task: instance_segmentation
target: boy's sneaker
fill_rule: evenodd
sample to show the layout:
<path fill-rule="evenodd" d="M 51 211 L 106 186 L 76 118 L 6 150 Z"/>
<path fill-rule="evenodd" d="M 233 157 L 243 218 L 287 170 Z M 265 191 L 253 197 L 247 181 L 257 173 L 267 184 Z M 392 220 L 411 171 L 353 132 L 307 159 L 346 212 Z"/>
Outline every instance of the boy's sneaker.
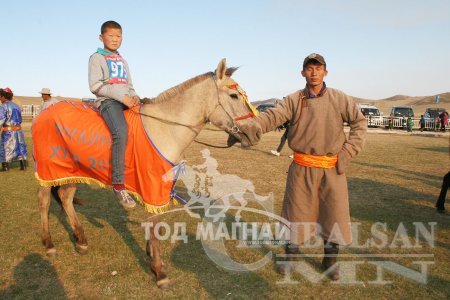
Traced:
<path fill-rule="evenodd" d="M 113 187 L 113 191 L 119 202 L 124 208 L 129 209 L 134 208 L 136 205 L 135 201 L 133 199 L 128 193 L 126 190 L 126 189 L 117 190 L 114 188 Z"/>
<path fill-rule="evenodd" d="M 274 155 L 276 156 L 280 156 L 280 152 L 279 152 L 275 150 L 274 150 L 269 151 Z"/>

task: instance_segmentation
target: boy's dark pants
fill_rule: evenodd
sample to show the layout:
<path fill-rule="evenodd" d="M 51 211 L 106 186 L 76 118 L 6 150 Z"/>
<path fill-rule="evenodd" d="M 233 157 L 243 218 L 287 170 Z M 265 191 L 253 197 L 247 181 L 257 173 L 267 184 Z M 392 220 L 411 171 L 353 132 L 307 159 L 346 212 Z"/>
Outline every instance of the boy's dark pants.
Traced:
<path fill-rule="evenodd" d="M 112 154 L 111 158 L 112 168 L 112 184 L 124 184 L 124 165 L 125 153 L 128 136 L 128 127 L 123 113 L 128 107 L 118 101 L 110 99 L 105 99 L 102 103 L 99 108 L 100 113 L 107 125 L 112 135 Z"/>
<path fill-rule="evenodd" d="M 447 191 L 449 189 L 450 185 L 450 172 L 449 172 L 444 176 L 443 181 L 442 187 L 440 193 L 440 194 L 435 206 L 436 206 L 437 210 L 443 211 L 445 208 L 444 204 L 445 202 Z"/>

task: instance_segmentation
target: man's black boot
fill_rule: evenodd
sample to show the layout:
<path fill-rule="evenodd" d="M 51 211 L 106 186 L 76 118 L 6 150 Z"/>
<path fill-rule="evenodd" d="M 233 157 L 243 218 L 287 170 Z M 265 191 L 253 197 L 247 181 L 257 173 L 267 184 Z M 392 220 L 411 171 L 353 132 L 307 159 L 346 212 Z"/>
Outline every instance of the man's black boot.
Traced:
<path fill-rule="evenodd" d="M 340 266 L 336 265 L 337 258 L 339 251 L 339 245 L 331 242 L 324 241 L 324 257 L 322 262 L 322 266 L 326 274 L 329 279 L 335 281 L 339 280 L 339 267 Z"/>
<path fill-rule="evenodd" d="M 284 263 L 280 264 L 276 264 L 276 272 L 282 275 L 286 275 L 290 273 L 291 272 L 291 268 L 293 267 L 291 262 L 296 260 L 294 259 L 296 258 L 289 256 L 292 255 L 299 254 L 299 246 L 295 244 L 286 244 L 285 248 L 286 258 Z"/>

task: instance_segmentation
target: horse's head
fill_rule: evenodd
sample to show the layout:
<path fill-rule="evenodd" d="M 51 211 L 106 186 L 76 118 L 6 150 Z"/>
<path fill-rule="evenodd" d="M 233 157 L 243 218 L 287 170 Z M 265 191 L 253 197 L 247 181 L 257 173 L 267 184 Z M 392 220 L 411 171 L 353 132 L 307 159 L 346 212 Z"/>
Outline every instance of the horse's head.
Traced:
<path fill-rule="evenodd" d="M 227 68 L 225 59 L 222 59 L 219 63 L 214 76 L 215 82 L 217 89 L 217 97 L 216 102 L 209 116 L 209 121 L 230 134 L 227 144 L 231 145 L 238 141 L 245 147 L 257 144 L 262 136 L 262 130 L 260 126 L 254 118 L 258 113 L 248 100 L 245 93 L 231 77 L 233 73 L 238 68 Z"/>

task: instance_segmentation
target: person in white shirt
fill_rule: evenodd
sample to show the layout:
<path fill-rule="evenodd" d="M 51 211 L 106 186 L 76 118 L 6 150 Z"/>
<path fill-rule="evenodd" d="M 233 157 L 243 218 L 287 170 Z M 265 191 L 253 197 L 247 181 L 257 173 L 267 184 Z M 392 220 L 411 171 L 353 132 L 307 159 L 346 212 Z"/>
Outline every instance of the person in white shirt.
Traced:
<path fill-rule="evenodd" d="M 51 97 L 51 92 L 49 88 L 42 88 L 42 90 L 38 93 L 40 93 L 43 100 L 43 102 L 41 106 L 40 112 L 45 109 L 52 105 L 56 104 L 59 100 L 55 98 Z"/>

